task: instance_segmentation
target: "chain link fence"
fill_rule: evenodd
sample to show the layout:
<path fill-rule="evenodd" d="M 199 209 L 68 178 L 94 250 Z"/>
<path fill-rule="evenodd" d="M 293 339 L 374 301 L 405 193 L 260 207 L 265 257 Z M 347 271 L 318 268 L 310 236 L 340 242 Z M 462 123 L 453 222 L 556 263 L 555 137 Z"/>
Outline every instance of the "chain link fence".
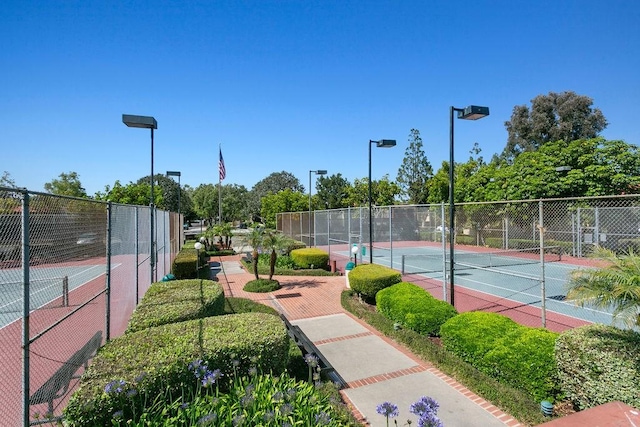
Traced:
<path fill-rule="evenodd" d="M 121 205 L 0 187 L 0 343 L 3 363 L 0 378 L 0 425 L 23 426 L 53 423 L 61 418 L 62 410 L 93 355 L 104 342 L 123 333 L 133 311 L 153 280 L 158 280 L 170 271 L 170 265 L 182 242 L 181 221 L 177 214 L 156 210 L 154 256 L 157 263 L 151 267 L 152 243 L 150 228 L 151 212 L 149 207 Z"/>
<path fill-rule="evenodd" d="M 309 212 L 282 213 L 277 215 L 277 228 L 285 234 L 312 246 L 322 247 L 328 251 L 333 259 L 357 257 L 357 262 L 370 261 L 400 270 L 404 280 L 420 284 L 440 299 L 450 301 L 456 292 L 456 307 L 461 311 L 476 310 L 502 311 L 522 322 L 545 327 L 550 319 L 560 329 L 593 322 L 612 324 L 612 313 L 578 306 L 566 300 L 566 287 L 573 270 L 601 267 L 602 262 L 590 256 L 596 247 L 604 247 L 617 253 L 640 252 L 640 195 L 625 195 L 612 197 L 505 201 L 485 203 L 464 203 L 455 205 L 455 217 L 453 270 L 455 287 L 451 286 L 450 225 L 449 204 L 373 207 L 370 223 L 368 206 Z M 473 298 L 475 302 L 462 301 L 459 297 Z"/>

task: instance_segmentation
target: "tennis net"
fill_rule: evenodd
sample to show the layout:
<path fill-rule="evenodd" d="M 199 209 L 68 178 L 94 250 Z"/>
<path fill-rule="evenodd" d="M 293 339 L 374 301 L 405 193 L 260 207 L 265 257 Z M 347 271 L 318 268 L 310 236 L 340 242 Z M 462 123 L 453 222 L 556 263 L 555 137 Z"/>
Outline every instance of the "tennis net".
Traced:
<path fill-rule="evenodd" d="M 518 265 L 537 264 L 541 263 L 541 248 L 514 249 L 488 252 L 456 252 L 454 256 L 455 268 L 457 270 L 477 268 L 489 268 Z M 437 255 L 431 254 L 407 254 L 402 256 L 402 274 L 412 274 L 421 273 L 442 272 L 445 267 L 450 261 L 448 255 L 445 259 L 441 254 Z M 554 262 L 561 261 L 561 248 L 557 246 L 544 247 L 544 262 Z"/>

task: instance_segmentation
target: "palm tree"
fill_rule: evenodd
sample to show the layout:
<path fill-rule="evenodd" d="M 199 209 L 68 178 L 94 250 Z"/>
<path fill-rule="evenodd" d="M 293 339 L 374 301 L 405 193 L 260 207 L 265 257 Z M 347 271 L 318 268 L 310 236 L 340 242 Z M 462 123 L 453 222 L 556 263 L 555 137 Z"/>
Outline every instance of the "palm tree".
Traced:
<path fill-rule="evenodd" d="M 252 247 L 252 264 L 254 273 L 256 280 L 259 280 L 258 270 L 258 266 L 259 248 L 262 246 L 264 238 L 264 229 L 258 227 L 254 227 L 246 236 L 246 240 L 248 244 Z"/>
<path fill-rule="evenodd" d="M 233 230 L 232 223 L 228 222 L 228 223 L 221 224 L 220 233 L 221 231 L 221 237 L 224 237 L 224 249 L 230 249 L 231 243 L 231 237 L 233 233 Z"/>
<path fill-rule="evenodd" d="M 597 248 L 593 255 L 607 262 L 607 266 L 598 269 L 578 270 L 572 272 L 572 276 L 567 286 L 567 300 L 571 300 L 582 306 L 589 304 L 596 308 L 613 308 L 613 314 L 614 320 L 620 320 L 629 327 L 635 327 L 640 326 L 640 257 L 631 250 L 626 254 L 616 255 L 613 251 L 601 248 Z"/>
<path fill-rule="evenodd" d="M 263 242 L 263 246 L 267 249 L 271 250 L 270 259 L 270 263 L 269 280 L 271 280 L 274 274 L 277 257 L 277 251 L 282 249 L 286 240 L 283 234 L 275 230 L 268 230 L 265 235 Z"/>

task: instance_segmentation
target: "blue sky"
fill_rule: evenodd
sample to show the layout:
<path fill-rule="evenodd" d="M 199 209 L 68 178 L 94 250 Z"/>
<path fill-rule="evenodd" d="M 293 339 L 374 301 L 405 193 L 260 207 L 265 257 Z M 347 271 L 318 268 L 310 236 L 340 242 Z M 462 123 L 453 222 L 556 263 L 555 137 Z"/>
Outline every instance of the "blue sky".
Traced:
<path fill-rule="evenodd" d="M 119 180 L 124 184 L 150 174 L 150 139 L 148 130 L 128 128 L 121 122 L 122 113 L 154 116 L 159 123 L 155 136 L 155 172 L 182 171 L 182 184 L 218 183 L 218 147 L 221 143 L 227 171 L 226 183 L 250 187 L 273 172 L 290 171 L 307 189 L 310 170 L 327 169 L 330 174 L 340 173 L 351 182 L 368 174 L 369 139 L 397 139 L 394 149 L 373 149 L 373 180 L 388 174 L 394 180 L 404 157 L 410 128 L 420 129 L 428 159 L 436 171 L 449 155 L 449 106 L 490 106 L 490 116 L 475 122 L 456 120 L 456 161 L 465 161 L 476 141 L 486 159 L 505 148 L 507 134 L 504 125 L 516 105 L 528 104 L 536 95 L 569 90 L 591 97 L 610 122 L 603 136 L 640 145 L 640 129 L 636 115 L 640 100 L 640 1 L 586 0 L 368 1 L 268 1 L 56 1 L 4 0 L 0 5 L 0 173 L 8 170 L 17 185 L 39 191 L 62 172 L 76 171 L 89 195 Z"/>

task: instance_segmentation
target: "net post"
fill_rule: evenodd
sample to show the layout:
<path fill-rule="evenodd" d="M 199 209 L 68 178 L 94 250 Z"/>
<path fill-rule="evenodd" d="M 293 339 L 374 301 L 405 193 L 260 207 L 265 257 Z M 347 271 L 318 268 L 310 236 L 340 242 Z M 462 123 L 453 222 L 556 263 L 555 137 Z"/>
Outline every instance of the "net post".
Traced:
<path fill-rule="evenodd" d="M 541 272 L 540 276 L 541 290 L 541 317 L 542 327 L 546 329 L 546 306 L 545 271 L 545 264 L 544 241 L 544 228 L 543 207 L 543 203 L 541 199 L 539 202 L 539 231 L 540 253 L 540 258 Z"/>
<path fill-rule="evenodd" d="M 68 276 L 64 276 L 62 282 L 62 303 L 64 307 L 68 307 L 69 305 L 69 285 Z"/>

